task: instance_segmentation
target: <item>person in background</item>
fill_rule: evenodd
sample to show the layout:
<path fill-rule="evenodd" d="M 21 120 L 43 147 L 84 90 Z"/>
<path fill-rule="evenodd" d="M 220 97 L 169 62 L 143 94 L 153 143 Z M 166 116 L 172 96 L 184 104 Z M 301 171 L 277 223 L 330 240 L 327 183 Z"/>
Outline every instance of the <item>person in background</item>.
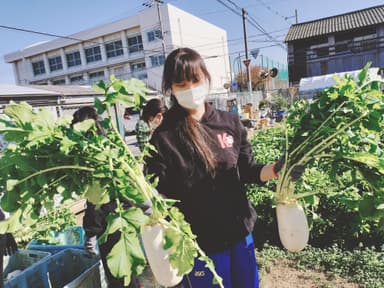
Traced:
<path fill-rule="evenodd" d="M 135 135 L 135 126 L 138 120 L 138 112 L 134 113 L 133 108 L 131 107 L 129 108 L 125 108 L 123 117 L 124 135 L 125 136 L 131 136 Z"/>
<path fill-rule="evenodd" d="M 200 54 L 189 48 L 179 48 L 170 53 L 165 61 L 162 84 L 163 93 L 173 98 L 173 106 L 164 116 L 161 126 L 154 131 L 150 141 L 157 151 L 152 151 L 152 157 L 146 158 L 147 173 L 158 178 L 157 191 L 169 198 L 179 200 L 176 204 L 190 224 L 200 246 L 213 261 L 216 271 L 223 279 L 224 288 L 258 288 L 258 270 L 254 250 L 254 245 L 251 232 L 255 221 L 255 212 L 248 202 L 244 183 L 253 183 L 262 185 L 268 180 L 276 178 L 282 163 L 278 161 L 267 165 L 255 163 L 252 153 L 252 148 L 247 139 L 247 132 L 237 114 L 218 110 L 205 101 L 209 91 L 211 77 Z M 195 259 L 194 269 L 182 281 L 183 287 L 203 288 L 218 287 L 212 284 L 212 274 L 201 260 Z M 294 176 L 296 180 L 301 176 L 303 169 Z"/>
<path fill-rule="evenodd" d="M 237 105 L 236 101 L 237 103 L 236 99 L 232 99 L 227 101 L 228 111 L 235 114 L 239 114 Z"/>
<path fill-rule="evenodd" d="M 0 234 L 0 267 L 1 271 L 0 275 L 1 279 L 0 280 L 0 287 L 3 287 L 3 271 L 5 267 L 3 267 L 3 260 L 4 256 L 10 256 L 14 254 L 18 249 L 17 243 L 16 242 L 12 234 L 10 233 Z M 5 219 L 5 215 L 2 209 L 0 207 L 0 221 L 6 220 Z"/>
<path fill-rule="evenodd" d="M 167 110 L 162 100 L 157 98 L 153 98 L 146 103 L 142 110 L 142 114 L 140 120 L 137 122 L 135 130 L 136 132 L 136 138 L 141 152 L 144 148 L 149 141 L 154 130 L 159 126 L 163 119 L 163 115 Z"/>
<path fill-rule="evenodd" d="M 85 231 L 85 250 L 88 254 L 93 255 L 97 254 L 97 238 L 101 236 L 105 231 L 107 224 L 106 218 L 109 214 L 114 212 L 117 206 L 116 201 L 112 201 L 103 205 L 98 209 L 89 201 L 86 202 L 86 208 L 83 220 L 83 227 Z M 107 241 L 99 246 L 99 250 L 106 276 L 108 280 L 110 288 L 125 288 L 123 279 L 118 279 L 113 276 L 110 271 L 107 264 L 107 256 L 113 247 L 119 240 L 121 235 L 120 231 L 116 231 L 116 232 L 108 236 Z M 76 123 L 89 119 L 93 119 L 95 122 L 97 133 L 101 135 L 105 135 L 105 131 L 101 126 L 99 117 L 95 109 L 90 106 L 79 108 L 73 115 L 72 126 Z M 132 279 L 129 288 L 140 288 L 137 278 L 132 277 Z M 123 205 L 124 209 L 128 209 L 131 205 L 127 199 L 121 197 L 120 201 Z"/>

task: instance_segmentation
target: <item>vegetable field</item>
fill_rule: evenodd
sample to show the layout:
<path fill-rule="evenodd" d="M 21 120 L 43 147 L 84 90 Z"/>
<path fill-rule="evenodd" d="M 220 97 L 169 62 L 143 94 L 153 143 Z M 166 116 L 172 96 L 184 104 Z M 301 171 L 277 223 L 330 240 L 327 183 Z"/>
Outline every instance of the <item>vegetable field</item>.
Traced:
<path fill-rule="evenodd" d="M 302 271 L 293 279 L 285 278 L 278 286 L 264 281 L 263 287 L 383 287 L 384 271 L 384 181 L 383 173 L 384 157 L 384 117 L 383 102 L 384 96 L 379 83 L 371 82 L 362 71 L 358 83 L 348 77 L 338 80 L 338 85 L 324 92 L 319 99 L 311 103 L 300 101 L 294 105 L 286 122 L 277 127 L 257 131 L 250 138 L 255 157 L 259 163 L 267 163 L 275 160 L 284 153 L 287 159 L 283 179 L 272 181 L 261 187 L 254 185 L 248 186 L 248 195 L 255 206 L 258 216 L 254 233 L 261 269 L 264 274 L 264 280 L 274 281 L 273 275 L 268 273 L 276 269 L 284 274 L 292 275 L 291 271 Z M 309 234 L 308 245 L 303 251 L 296 253 L 288 253 L 283 250 L 269 246 L 289 248 L 283 243 L 274 207 L 281 201 L 299 203 L 304 208 Z M 307 167 L 303 176 L 299 181 L 293 183 L 290 179 L 289 172 L 294 166 L 303 164 Z M 310 286 L 287 286 L 289 281 L 304 282 Z M 317 282 L 310 279 L 311 275 L 318 278 Z M 306 283 L 302 278 L 309 277 Z"/>
<path fill-rule="evenodd" d="M 285 159 L 278 179 L 263 186 L 248 185 L 248 195 L 255 206 L 259 216 L 255 228 L 255 244 L 261 253 L 276 253 L 265 248 L 265 242 L 300 253 L 288 253 L 282 256 L 302 267 L 313 264 L 338 273 L 342 276 L 360 275 L 356 271 L 364 265 L 373 268 L 358 279 L 351 279 L 372 288 L 376 287 L 368 279 L 383 278 L 384 216 L 384 99 L 381 83 L 367 79 L 367 66 L 361 72 L 357 81 L 348 76 L 337 80 L 337 85 L 326 91 L 314 102 L 297 101 L 291 109 L 287 120 L 275 128 L 259 131 L 250 139 L 257 163 L 271 163 L 284 153 Z M 146 89 L 143 83 L 135 79 L 121 81 L 112 76 L 109 83 L 99 82 L 96 87 L 104 92 L 105 100 L 95 99 L 95 107 L 100 115 L 107 115 L 100 123 L 106 134 L 100 135 L 93 120 L 86 120 L 71 126 L 71 118 L 62 118 L 55 121 L 46 109 L 35 110 L 26 103 L 10 103 L 4 110 L 5 116 L 0 119 L 0 132 L 10 144 L 0 157 L 0 173 L 1 207 L 12 215 L 5 221 L 0 222 L 0 233 L 15 233 L 29 227 L 29 239 L 39 233 L 45 237 L 46 229 L 41 229 L 42 223 L 55 222 L 54 199 L 59 195 L 62 203 L 82 196 L 98 207 L 110 201 L 117 202 L 117 209 L 107 217 L 107 229 L 98 241 L 103 244 L 114 231 L 121 230 L 121 237 L 108 256 L 108 265 L 113 275 L 124 280 L 127 286 L 132 276 L 141 274 L 147 262 L 139 241 L 139 235 L 143 233 L 149 264 L 160 269 L 152 269 L 164 286 L 171 286 L 191 270 L 196 257 L 205 262 L 214 275 L 214 280 L 222 287 L 221 279 L 216 273 L 212 262 L 197 244 L 196 238 L 181 212 L 174 206 L 175 200 L 161 198 L 154 190 L 157 180 L 143 174 L 142 166 L 152 147 L 148 145 L 140 157 L 134 157 L 127 147 L 111 117 L 111 109 L 120 102 L 140 107 L 143 103 Z M 306 243 L 316 248 L 329 249 L 337 244 L 337 255 L 343 254 L 339 259 L 332 252 L 327 260 L 316 264 L 317 254 Z M 303 176 L 298 182 L 292 181 L 292 171 L 301 164 L 307 167 Z M 347 258 L 358 269 L 346 271 L 346 266 L 334 264 Z M 155 244 L 145 238 L 152 233 L 164 236 Z M 142 209 L 143 203 L 152 205 L 152 214 L 145 214 Z M 125 210 L 121 202 L 122 197 L 132 203 L 132 207 Z M 268 267 L 268 254 L 263 254 L 261 267 Z M 167 256 L 165 261 L 157 261 L 156 250 Z M 368 253 L 344 254 L 345 251 L 365 251 L 371 247 Z M 164 268 L 171 273 L 165 278 Z M 294 259 L 295 255 L 307 255 L 301 258 Z M 369 263 L 377 264 L 376 271 Z M 57 223 L 61 228 L 68 223 Z"/>

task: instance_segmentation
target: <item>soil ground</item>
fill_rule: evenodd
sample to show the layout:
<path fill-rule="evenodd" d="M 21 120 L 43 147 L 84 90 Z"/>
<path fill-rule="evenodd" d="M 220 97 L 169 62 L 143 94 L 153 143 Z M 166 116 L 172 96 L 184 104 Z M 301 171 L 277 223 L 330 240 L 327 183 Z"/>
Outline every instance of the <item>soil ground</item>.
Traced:
<path fill-rule="evenodd" d="M 260 288 L 359 288 L 358 284 L 352 283 L 345 279 L 338 277 L 332 277 L 323 272 L 312 270 L 301 271 L 294 267 L 294 263 L 282 260 L 276 263 L 267 270 L 260 273 Z"/>

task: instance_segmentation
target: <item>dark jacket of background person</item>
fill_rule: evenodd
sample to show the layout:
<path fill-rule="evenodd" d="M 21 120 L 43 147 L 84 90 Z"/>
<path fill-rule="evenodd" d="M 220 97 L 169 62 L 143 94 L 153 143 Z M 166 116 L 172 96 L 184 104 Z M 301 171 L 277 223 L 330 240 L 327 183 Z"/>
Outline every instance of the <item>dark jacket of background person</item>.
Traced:
<path fill-rule="evenodd" d="M 4 234 L 0 234 L 0 267 L 1 271 L 0 276 L 1 277 L 0 282 L 0 288 L 4 287 L 3 286 L 3 269 L 4 271 L 3 262 L 3 258 L 5 255 L 9 255 L 9 256 L 15 253 L 18 249 L 17 244 L 12 234 L 10 233 L 6 233 Z M 2 209 L 0 209 L 0 221 L 6 220 L 5 219 L 5 215 Z"/>
<path fill-rule="evenodd" d="M 189 150 L 181 142 L 179 127 L 181 120 L 187 116 L 186 112 L 178 105 L 171 108 L 164 116 L 163 122 L 155 131 L 150 141 L 155 147 L 158 153 L 154 153 L 152 157 L 147 159 L 148 174 L 154 174 L 159 177 L 158 191 L 167 197 L 180 200 L 177 205 L 184 214 L 187 221 L 191 224 L 192 230 L 198 236 L 197 240 L 200 246 L 208 255 L 214 253 L 225 250 L 245 237 L 250 229 L 243 221 L 251 217 L 251 213 L 246 196 L 244 183 L 253 183 L 264 184 L 259 180 L 260 171 L 263 165 L 256 164 L 252 157 L 251 145 L 247 140 L 247 133 L 240 121 L 238 116 L 228 112 L 216 110 L 210 105 L 206 103 L 206 111 L 200 122 L 214 141 L 212 149 L 216 156 L 218 165 L 215 175 L 211 176 L 204 168 L 195 151 Z"/>
<path fill-rule="evenodd" d="M 106 217 L 116 209 L 117 205 L 116 201 L 112 199 L 109 203 L 101 205 L 100 209 L 96 209 L 94 205 L 88 201 L 86 203 L 86 208 L 83 220 L 83 226 L 86 236 L 86 241 L 92 237 L 96 236 L 98 238 L 105 232 L 107 225 Z M 104 268 L 109 284 L 109 288 L 117 288 L 124 287 L 124 280 L 115 278 L 111 273 L 107 264 L 107 256 L 114 246 L 119 241 L 121 234 L 120 230 L 115 232 L 115 233 L 108 235 L 107 241 L 99 246 L 100 255 L 103 263 Z M 95 124 L 99 135 L 104 135 L 105 133 L 99 122 L 98 115 L 93 107 L 87 107 L 89 106 L 81 108 L 74 113 L 73 118 L 72 125 L 79 122 L 89 119 L 95 120 Z M 120 200 L 126 210 L 127 209 L 132 206 L 127 199 L 120 199 Z M 136 280 L 133 276 L 131 283 L 128 287 L 133 288 L 139 287 Z"/>
<path fill-rule="evenodd" d="M 154 99 L 149 100 L 143 108 L 140 120 L 137 122 L 135 130 L 136 134 L 136 138 L 141 152 L 143 151 L 145 146 L 149 141 L 153 132 L 159 125 L 163 119 L 163 115 L 167 110 L 162 100 L 157 98 L 152 98 Z"/>

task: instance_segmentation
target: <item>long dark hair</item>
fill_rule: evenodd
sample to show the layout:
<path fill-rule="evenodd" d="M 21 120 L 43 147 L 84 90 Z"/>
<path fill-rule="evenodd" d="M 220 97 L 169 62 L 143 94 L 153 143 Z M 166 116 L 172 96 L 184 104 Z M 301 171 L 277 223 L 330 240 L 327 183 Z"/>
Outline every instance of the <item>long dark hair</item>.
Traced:
<path fill-rule="evenodd" d="M 173 83 L 179 83 L 185 81 L 191 81 L 195 82 L 200 80 L 202 76 L 210 83 L 211 81 L 211 77 L 200 54 L 194 50 L 189 48 L 178 48 L 170 53 L 165 61 L 162 82 L 162 89 L 164 94 L 169 96 Z M 196 152 L 200 160 L 204 165 L 207 171 L 213 176 L 215 172 L 217 164 L 215 155 L 211 149 L 212 141 L 209 135 L 205 130 L 201 124 L 186 112 L 187 116 L 179 124 L 178 122 L 179 139 L 184 144 L 186 148 Z M 174 95 L 171 95 L 175 110 L 176 109 L 184 109 L 178 103 Z"/>

